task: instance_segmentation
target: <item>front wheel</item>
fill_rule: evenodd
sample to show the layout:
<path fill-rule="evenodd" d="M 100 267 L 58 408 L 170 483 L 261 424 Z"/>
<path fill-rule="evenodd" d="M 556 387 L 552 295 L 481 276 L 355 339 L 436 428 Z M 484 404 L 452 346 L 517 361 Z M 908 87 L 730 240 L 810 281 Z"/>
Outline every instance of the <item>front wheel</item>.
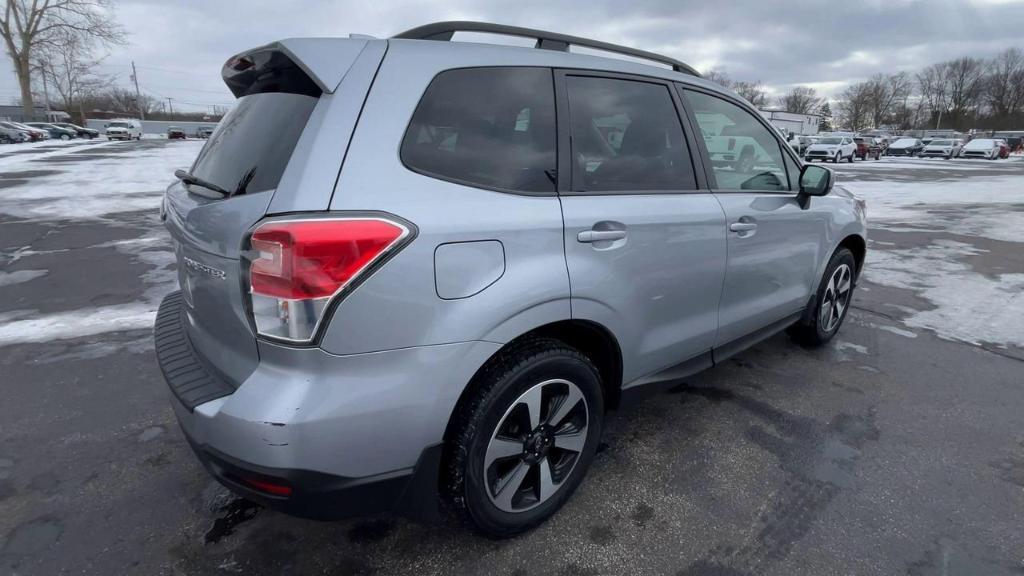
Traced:
<path fill-rule="evenodd" d="M 788 332 L 796 341 L 804 345 L 814 347 L 825 344 L 834 337 L 846 316 L 852 300 L 856 266 L 856 261 L 851 251 L 845 248 L 840 248 L 833 255 L 818 288 L 814 301 L 805 312 L 801 320 L 789 328 Z"/>
<path fill-rule="evenodd" d="M 70 140 L 70 136 L 66 134 L 62 134 L 60 137 L 61 140 Z"/>
<path fill-rule="evenodd" d="M 832 162 L 836 164 L 839 163 L 840 159 L 840 153 L 836 152 L 838 153 L 832 158 Z"/>
<path fill-rule="evenodd" d="M 471 397 L 460 402 L 446 448 L 445 465 L 447 495 L 456 510 L 482 533 L 492 537 L 507 537 L 533 528 L 555 513 L 570 497 L 585 475 L 594 456 L 601 434 L 604 409 L 599 372 L 588 358 L 557 340 L 538 337 L 515 346 L 489 362 L 471 385 Z"/>

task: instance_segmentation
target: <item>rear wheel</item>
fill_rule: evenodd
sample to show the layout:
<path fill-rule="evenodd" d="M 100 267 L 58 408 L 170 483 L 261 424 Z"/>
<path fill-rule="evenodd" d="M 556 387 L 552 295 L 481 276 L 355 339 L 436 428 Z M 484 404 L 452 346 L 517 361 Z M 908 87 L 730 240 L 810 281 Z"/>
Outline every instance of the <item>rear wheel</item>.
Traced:
<path fill-rule="evenodd" d="M 788 329 L 789 334 L 801 344 L 814 347 L 827 343 L 837 332 L 846 316 L 852 299 L 856 261 L 851 251 L 840 247 L 832 257 L 821 281 L 813 303 L 808 305 L 813 307 L 805 311 L 804 317 Z"/>
<path fill-rule="evenodd" d="M 599 373 L 590 360 L 577 351 L 554 339 L 538 338 L 521 343 L 492 360 L 481 372 L 473 384 L 473 397 L 458 408 L 448 439 L 445 469 L 448 495 L 455 509 L 482 533 L 494 537 L 505 537 L 530 529 L 554 514 L 569 498 L 587 472 L 600 438 L 604 409 Z"/>

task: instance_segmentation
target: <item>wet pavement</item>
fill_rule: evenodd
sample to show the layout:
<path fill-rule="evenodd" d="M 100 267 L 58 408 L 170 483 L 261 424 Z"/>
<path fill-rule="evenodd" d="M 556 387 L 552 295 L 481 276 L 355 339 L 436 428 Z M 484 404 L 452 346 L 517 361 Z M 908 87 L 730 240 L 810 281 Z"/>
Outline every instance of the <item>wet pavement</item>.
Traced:
<path fill-rule="evenodd" d="M 138 155 L 171 154 L 176 143 L 147 141 L 39 152 L 48 160 L 28 168 L 0 148 L 0 381 L 0 575 L 84 574 L 455 574 L 506 575 L 677 574 L 757 575 L 884 574 L 1024 574 L 1024 353 L 1012 331 L 975 339 L 972 325 L 943 327 L 942 321 L 964 323 L 925 279 L 916 284 L 900 277 L 900 261 L 910 270 L 935 261 L 949 267 L 934 276 L 965 278 L 981 287 L 1011 285 L 1024 271 L 1024 245 L 998 233 L 965 233 L 954 221 L 885 213 L 870 233 L 877 269 L 868 272 L 840 335 L 825 349 L 805 350 L 779 335 L 666 393 L 610 418 L 601 451 L 581 489 L 556 517 L 530 534 L 503 541 L 486 540 L 454 524 L 427 526 L 385 516 L 322 524 L 283 516 L 234 497 L 207 477 L 177 429 L 145 325 L 153 302 L 173 287 L 173 262 L 155 211 L 104 205 L 96 218 L 28 217 L 3 196 L 94 164 L 138 161 Z M 885 162 L 837 166 L 840 183 L 958 183 L 966 189 L 993 176 L 1024 179 L 1024 162 L 933 166 Z M 991 199 L 956 207 L 965 214 L 993 209 Z M 159 198 L 159 187 L 140 183 L 139 199 Z M 1020 319 L 1024 311 L 1013 305 L 1002 313 Z M 60 338 L 61 321 L 77 337 Z M 1016 210 L 1011 203 L 996 206 L 1003 214 Z"/>

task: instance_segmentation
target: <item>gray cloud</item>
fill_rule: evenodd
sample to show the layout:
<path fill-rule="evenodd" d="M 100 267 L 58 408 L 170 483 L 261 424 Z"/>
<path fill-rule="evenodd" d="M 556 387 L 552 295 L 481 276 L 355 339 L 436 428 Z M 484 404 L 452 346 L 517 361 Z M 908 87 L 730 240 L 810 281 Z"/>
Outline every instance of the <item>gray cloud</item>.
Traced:
<path fill-rule="evenodd" d="M 622 1 L 601 0 L 550 2 L 503 0 L 485 3 L 462 0 L 438 2 L 389 1 L 367 2 L 312 0 L 297 2 L 254 0 L 244 2 L 121 0 L 117 16 L 131 33 L 131 45 L 113 50 L 102 68 L 128 85 L 127 64 L 135 59 L 143 89 L 156 97 L 174 97 L 177 107 L 193 109 L 232 101 L 219 79 L 219 67 L 229 55 L 280 38 L 294 36 L 339 36 L 357 32 L 383 37 L 426 22 L 449 19 L 475 19 L 541 28 L 591 37 L 669 54 L 704 70 L 715 67 L 738 79 L 762 80 L 778 93 L 796 84 L 807 84 L 833 96 L 847 84 L 878 72 L 915 71 L 931 63 L 964 55 L 989 56 L 1012 45 L 1024 47 L 1024 2 L 1011 0 L 964 1 L 860 0 L 849 2 L 744 0 L 724 2 L 656 0 Z M 0 99 L 9 99 L 18 92 L 9 61 L 0 66 Z"/>

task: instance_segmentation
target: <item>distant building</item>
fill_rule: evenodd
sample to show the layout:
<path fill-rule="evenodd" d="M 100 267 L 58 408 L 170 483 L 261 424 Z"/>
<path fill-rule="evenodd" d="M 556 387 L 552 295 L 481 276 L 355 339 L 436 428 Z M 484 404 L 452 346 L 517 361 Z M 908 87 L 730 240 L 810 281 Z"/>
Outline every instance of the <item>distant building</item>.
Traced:
<path fill-rule="evenodd" d="M 769 110 L 760 110 L 761 115 L 772 124 L 787 134 L 792 132 L 798 135 L 813 135 L 818 134 L 822 116 L 815 114 L 801 114 L 783 111 Z"/>
<path fill-rule="evenodd" d="M 18 105 L 0 105 L 0 120 L 19 122 L 39 121 L 40 122 L 63 122 L 70 119 L 70 115 L 63 111 L 55 110 L 51 110 L 48 114 L 43 106 L 38 105 L 34 106 L 34 113 L 29 116 L 25 116 L 22 106 Z"/>

